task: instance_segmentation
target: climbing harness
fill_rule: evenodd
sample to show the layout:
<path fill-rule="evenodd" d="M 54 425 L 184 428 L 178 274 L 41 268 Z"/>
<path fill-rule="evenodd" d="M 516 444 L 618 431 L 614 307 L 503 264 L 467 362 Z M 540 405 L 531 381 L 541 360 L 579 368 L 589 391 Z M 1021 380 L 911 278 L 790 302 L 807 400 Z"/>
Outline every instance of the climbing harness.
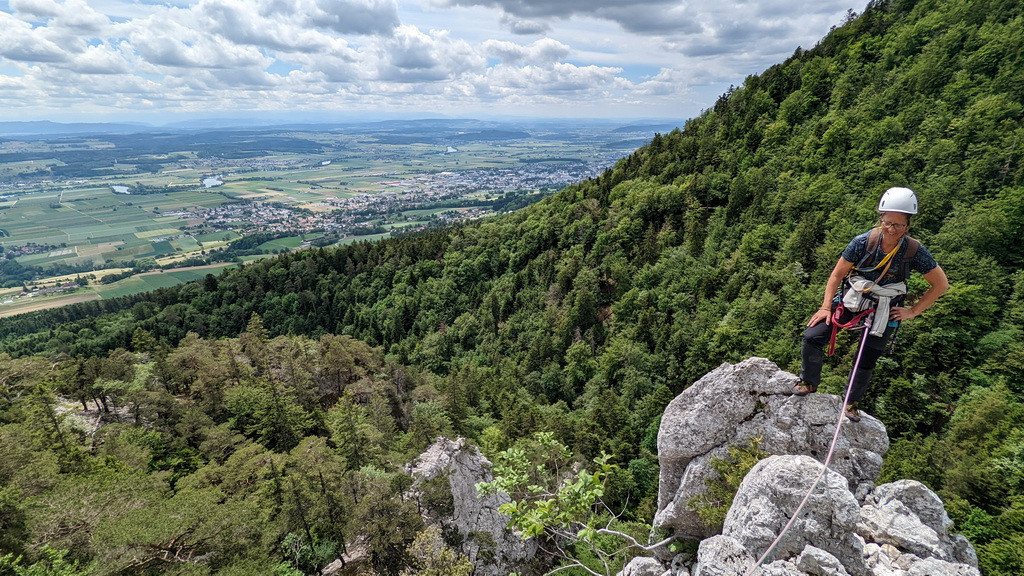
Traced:
<path fill-rule="evenodd" d="M 862 330 L 863 331 L 857 353 L 844 396 L 843 406 L 839 413 L 833 437 L 821 471 L 810 488 L 807 492 L 786 524 L 775 539 L 753 566 L 749 568 L 743 576 L 752 576 L 755 572 L 772 553 L 794 522 L 820 483 L 827 471 L 834 454 L 843 420 L 849 403 L 850 396 L 852 392 L 854 379 L 859 369 L 862 353 L 867 341 L 870 331 L 870 326 L 872 321 L 871 314 L 875 309 L 869 309 L 866 315 L 862 313 L 857 318 L 866 318 Z"/>
<path fill-rule="evenodd" d="M 851 329 L 867 317 L 875 312 L 875 308 L 869 308 L 860 312 L 847 322 L 840 322 L 840 319 L 845 311 L 844 305 L 840 302 L 833 314 L 831 319 L 832 329 L 826 355 L 830 357 L 834 356 L 837 335 L 840 328 L 847 329 Z"/>
<path fill-rule="evenodd" d="M 867 264 L 881 243 L 882 232 L 880 227 L 872 230 L 869 234 L 865 254 L 845 279 L 845 283 L 849 290 L 862 294 L 866 294 L 872 291 L 887 274 L 896 254 L 906 241 L 907 251 L 903 259 L 903 277 L 905 278 L 907 265 L 917 252 L 920 243 L 916 240 L 905 236 L 877 263 L 873 267 Z M 843 298 L 839 298 L 838 306 L 834 311 L 831 319 L 832 329 L 826 354 L 831 357 L 834 353 L 836 340 L 839 329 L 851 329 L 863 320 L 867 316 L 876 310 L 872 308 L 867 308 L 861 311 L 848 321 L 844 323 L 840 321 L 845 309 Z M 854 275 L 878 271 L 882 270 L 875 281 L 863 282 L 860 287 L 855 286 L 851 278 L 860 278 Z"/>

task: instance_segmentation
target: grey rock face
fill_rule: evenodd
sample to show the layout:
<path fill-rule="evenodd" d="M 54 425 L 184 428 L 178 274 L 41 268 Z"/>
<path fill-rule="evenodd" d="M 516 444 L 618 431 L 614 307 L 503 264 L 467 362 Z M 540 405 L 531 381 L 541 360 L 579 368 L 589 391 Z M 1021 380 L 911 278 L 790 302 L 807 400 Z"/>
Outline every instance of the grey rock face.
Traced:
<path fill-rule="evenodd" d="M 974 547 L 961 535 L 950 533 L 952 524 L 939 497 L 918 481 L 904 480 L 875 487 L 888 442 L 886 430 L 879 420 L 865 414 L 859 424 L 842 420 L 835 452 L 828 470 L 823 465 L 840 415 L 841 399 L 830 395 L 790 396 L 790 389 L 797 379 L 763 358 L 752 358 L 735 365 L 723 364 L 676 397 L 665 410 L 658 438 L 661 473 L 656 527 L 670 529 L 678 537 L 701 540 L 692 576 L 745 576 L 782 530 L 816 481 L 821 480 L 769 558 L 752 573 L 762 576 L 980 576 Z M 722 527 L 705 526 L 687 504 L 695 496 L 706 491 L 705 481 L 717 474 L 711 464 L 714 458 L 727 456 L 729 446 L 747 445 L 756 437 L 761 451 L 772 455 L 757 463 L 742 481 Z"/>
<path fill-rule="evenodd" d="M 818 576 L 850 576 L 838 558 L 819 548 L 809 545 L 806 546 L 797 559 L 796 564 L 797 569 L 807 574 Z"/>
<path fill-rule="evenodd" d="M 516 533 L 506 528 L 510 517 L 498 511 L 499 506 L 510 501 L 506 494 L 498 494 L 482 497 L 477 493 L 476 483 L 493 481 L 490 462 L 476 448 L 469 445 L 461 438 L 454 441 L 439 437 L 429 448 L 409 465 L 408 470 L 415 480 L 411 492 L 415 493 L 424 490 L 427 482 L 446 479 L 452 498 L 452 510 L 425 510 L 427 522 L 455 529 L 465 540 L 461 549 L 475 566 L 475 574 L 486 576 L 505 576 L 536 555 L 537 545 L 533 540 L 525 541 Z"/>
<path fill-rule="evenodd" d="M 694 567 L 693 576 L 734 576 L 742 574 L 753 565 L 756 560 L 740 542 L 734 538 L 724 535 L 717 535 L 702 541 L 698 549 L 697 561 Z"/>
<path fill-rule="evenodd" d="M 698 539 L 717 534 L 720 527 L 706 525 L 687 505 L 691 499 L 706 492 L 706 480 L 717 476 L 710 465 L 711 459 L 726 455 L 728 446 L 743 446 L 758 438 L 759 450 L 771 454 L 804 454 L 823 462 L 826 457 L 841 408 L 841 399 L 821 393 L 799 398 L 790 394 L 797 377 L 782 370 L 765 358 L 750 358 L 736 365 L 724 364 L 706 375 L 677 396 L 666 409 L 659 430 L 658 443 L 660 467 L 659 509 L 653 523 L 656 527 L 674 530 L 680 537 Z M 888 449 L 888 438 L 883 425 L 870 415 L 864 415 L 860 423 L 842 425 L 831 467 L 845 478 L 850 488 L 863 494 L 871 488 L 881 469 L 882 457 Z"/>
<path fill-rule="evenodd" d="M 876 543 L 889 545 L 922 558 L 930 558 L 958 564 L 977 565 L 977 558 L 973 549 L 963 536 L 949 533 L 952 524 L 939 497 L 924 485 L 914 480 L 902 480 L 878 486 L 865 502 L 858 530 L 864 537 Z"/>
<path fill-rule="evenodd" d="M 979 570 L 975 567 L 962 564 L 956 564 L 947 562 L 933 558 L 927 558 L 913 564 L 907 572 L 907 576 L 980 576 Z"/>
<path fill-rule="evenodd" d="M 868 496 L 869 503 L 860 507 L 842 476 L 808 456 L 771 456 L 756 464 L 742 482 L 723 526 L 723 534 L 702 540 L 693 576 L 744 576 L 773 542 L 793 514 L 809 488 L 821 476 L 820 482 L 787 532 L 772 551 L 771 558 L 753 572 L 758 576 L 980 576 L 971 545 L 949 535 L 950 523 L 936 495 L 916 481 L 901 481 L 881 486 Z M 873 516 L 874 525 L 868 529 L 862 510 Z M 964 544 L 970 553 L 965 555 L 961 549 Z"/>
<path fill-rule="evenodd" d="M 758 576 L 806 576 L 794 563 L 788 561 L 780 560 L 763 565 L 757 572 Z"/>
<path fill-rule="evenodd" d="M 785 558 L 798 556 L 811 544 L 836 558 L 849 573 L 858 576 L 868 574 L 863 557 L 863 542 L 853 535 L 860 517 L 859 506 L 849 489 L 845 478 L 809 456 L 796 456 L 772 456 L 759 462 L 743 480 L 724 523 L 723 534 L 737 540 L 749 551 L 758 555 L 767 550 L 800 504 L 809 488 L 821 477 L 816 489 L 807 500 L 802 511 L 773 550 L 773 556 Z"/>
<path fill-rule="evenodd" d="M 619 574 L 619 576 L 661 576 L 666 572 L 660 561 L 649 557 L 636 557 L 627 564 Z"/>

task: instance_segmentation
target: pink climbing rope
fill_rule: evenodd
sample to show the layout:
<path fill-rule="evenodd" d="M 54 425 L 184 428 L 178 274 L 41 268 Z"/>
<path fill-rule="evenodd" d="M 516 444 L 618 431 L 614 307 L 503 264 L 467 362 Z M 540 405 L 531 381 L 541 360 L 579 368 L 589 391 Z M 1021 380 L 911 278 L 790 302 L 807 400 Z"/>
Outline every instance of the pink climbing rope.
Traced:
<path fill-rule="evenodd" d="M 861 355 L 869 334 L 873 314 L 868 314 L 863 327 L 863 332 L 854 363 L 845 392 L 842 409 L 839 413 L 832 441 L 821 471 L 787 523 L 782 529 L 779 534 L 753 566 L 743 576 L 752 576 L 780 542 L 802 510 L 826 473 L 834 453 L 852 389 L 854 378 L 859 368 Z"/>

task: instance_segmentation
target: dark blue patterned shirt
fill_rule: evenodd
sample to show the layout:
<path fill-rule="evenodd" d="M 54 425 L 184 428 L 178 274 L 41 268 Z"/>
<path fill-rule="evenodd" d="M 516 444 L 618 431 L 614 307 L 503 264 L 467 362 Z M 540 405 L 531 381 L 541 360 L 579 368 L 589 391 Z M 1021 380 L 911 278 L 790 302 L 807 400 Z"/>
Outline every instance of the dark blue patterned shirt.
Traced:
<path fill-rule="evenodd" d="M 890 266 L 884 278 L 878 281 L 879 286 L 908 280 L 902 276 L 904 257 L 909 243 L 903 241 Z M 841 254 L 843 258 L 858 267 L 861 260 L 867 250 L 869 231 L 855 237 Z M 916 271 L 922 274 L 929 272 L 938 266 L 937 262 L 927 249 L 922 244 L 907 267 L 907 277 L 911 271 Z M 874 254 L 865 262 L 864 267 L 872 268 L 886 256 L 879 242 Z M 865 279 L 875 281 L 882 271 L 882 267 L 875 271 L 861 271 L 857 272 Z"/>

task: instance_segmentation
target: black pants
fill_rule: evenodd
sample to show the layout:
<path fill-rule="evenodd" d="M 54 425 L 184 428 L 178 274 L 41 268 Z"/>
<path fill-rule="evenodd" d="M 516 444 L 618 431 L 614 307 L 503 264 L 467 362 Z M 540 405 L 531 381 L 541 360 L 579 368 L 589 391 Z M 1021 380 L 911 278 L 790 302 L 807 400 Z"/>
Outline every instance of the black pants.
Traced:
<path fill-rule="evenodd" d="M 817 387 L 820 383 L 825 347 L 830 339 L 832 326 L 822 322 L 806 329 L 803 336 L 801 378 L 804 383 Z M 875 366 L 879 358 L 883 355 L 885 347 L 895 328 L 889 325 L 882 336 L 868 336 L 861 358 L 858 372 L 855 376 L 850 397 L 851 403 L 861 400 L 868 389 Z M 839 321 L 844 324 L 854 317 L 855 313 L 845 310 Z M 856 336 L 862 337 L 859 331 Z"/>

